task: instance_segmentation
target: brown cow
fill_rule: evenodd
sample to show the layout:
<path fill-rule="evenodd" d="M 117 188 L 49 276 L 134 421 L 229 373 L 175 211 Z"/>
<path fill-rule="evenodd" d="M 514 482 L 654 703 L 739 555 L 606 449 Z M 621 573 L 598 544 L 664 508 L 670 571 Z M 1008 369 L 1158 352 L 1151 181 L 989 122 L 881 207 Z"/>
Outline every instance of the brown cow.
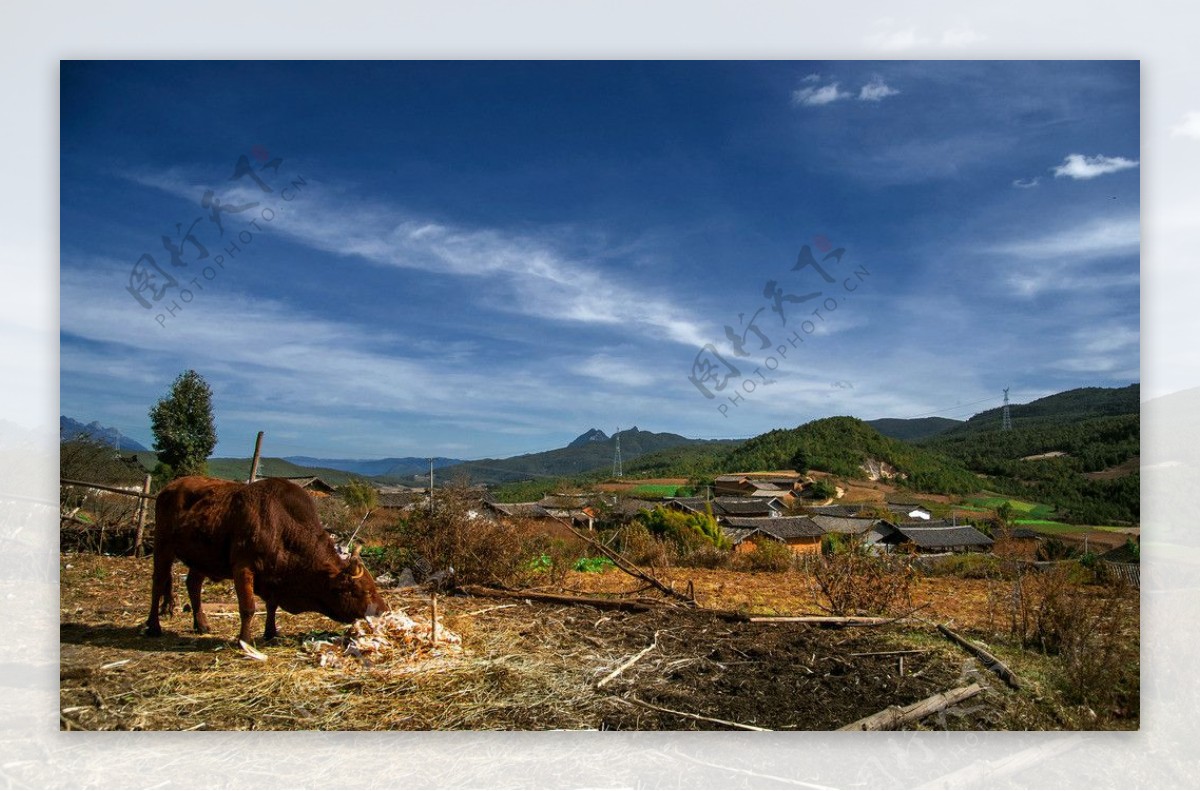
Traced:
<path fill-rule="evenodd" d="M 278 606 L 291 613 L 315 611 L 344 623 L 389 609 L 356 553 L 349 560 L 341 559 L 329 534 L 323 529 L 309 494 L 291 482 L 267 478 L 248 484 L 192 475 L 170 483 L 157 495 L 152 600 L 146 634 L 160 636 L 159 614 L 172 615 L 177 601 L 172 591 L 172 562 L 179 558 L 189 569 L 186 581 L 196 633 L 208 633 L 210 628 L 201 606 L 201 591 L 204 579 L 233 579 L 241 619 L 240 640 L 250 642 L 256 594 L 264 600 L 267 610 L 265 640 L 277 636 L 275 617 Z"/>

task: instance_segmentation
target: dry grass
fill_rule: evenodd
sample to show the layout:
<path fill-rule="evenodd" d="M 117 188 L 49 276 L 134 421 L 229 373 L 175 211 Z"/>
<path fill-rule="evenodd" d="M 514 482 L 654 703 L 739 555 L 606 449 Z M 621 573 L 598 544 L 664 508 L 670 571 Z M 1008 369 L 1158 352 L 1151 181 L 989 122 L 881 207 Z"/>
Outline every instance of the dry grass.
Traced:
<path fill-rule="evenodd" d="M 206 587 L 205 598 L 215 632 L 207 637 L 191 634 L 189 615 L 179 615 L 163 624 L 169 633 L 155 641 L 139 634 L 148 602 L 149 562 L 131 559 L 64 554 L 61 575 L 61 712 L 63 729 L 156 729 L 377 730 L 696 729 L 722 726 L 656 711 L 631 702 L 635 698 L 668 709 L 777 729 L 831 729 L 894 704 L 903 705 L 968 681 L 989 682 L 988 674 L 953 647 L 920 627 L 830 630 L 798 626 L 734 623 L 676 608 L 634 613 L 454 596 L 439 598 L 439 625 L 462 636 L 462 649 L 400 651 L 337 667 L 321 667 L 306 642 L 346 639 L 348 630 L 318 615 L 280 615 L 281 638 L 257 645 L 267 662 L 251 660 L 232 642 L 237 630 L 236 601 L 227 582 Z M 802 571 L 747 573 L 724 570 L 673 569 L 663 572 L 680 591 L 693 579 L 701 605 L 771 613 L 819 613 L 810 577 Z M 1047 713 L 1055 695 L 1049 681 L 1017 694 L 996 686 L 974 705 L 916 726 L 922 728 L 1050 728 L 1088 722 L 1073 714 Z M 912 590 L 914 604 L 931 601 L 925 615 L 963 625 L 986 615 L 987 580 L 915 579 Z M 643 585 L 620 572 L 566 574 L 566 589 L 630 593 Z M 391 589 L 384 596 L 425 628 L 429 615 L 428 597 Z M 1053 675 L 1055 659 L 1006 649 L 1003 656 L 1019 672 Z M 652 649 L 600 690 L 595 684 L 651 645 Z"/>

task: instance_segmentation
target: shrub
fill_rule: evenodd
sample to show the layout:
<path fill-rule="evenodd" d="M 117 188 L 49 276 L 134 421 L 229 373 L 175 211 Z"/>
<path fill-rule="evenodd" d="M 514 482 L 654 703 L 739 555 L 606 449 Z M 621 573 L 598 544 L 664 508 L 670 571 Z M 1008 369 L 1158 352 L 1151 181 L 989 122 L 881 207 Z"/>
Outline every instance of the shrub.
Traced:
<path fill-rule="evenodd" d="M 1014 582 L 1011 598 L 1010 633 L 1021 644 L 1060 659 L 1055 679 L 1068 700 L 1083 705 L 1107 704 L 1110 712 L 1125 715 L 1136 704 L 1138 691 L 1137 598 L 1125 585 L 1083 586 L 1074 581 L 1072 568 L 1058 567 L 1041 572 L 1021 575 Z"/>
<path fill-rule="evenodd" d="M 792 552 L 786 545 L 780 542 L 767 539 L 762 539 L 755 542 L 754 549 L 749 552 L 737 554 L 734 559 L 737 568 L 752 571 L 783 572 L 793 568 L 794 558 Z"/>
<path fill-rule="evenodd" d="M 905 556 L 878 556 L 859 551 L 850 551 L 822 556 L 812 567 L 813 577 L 828 606 L 823 607 L 836 615 L 883 614 L 911 606 L 910 585 L 916 575 Z"/>
<path fill-rule="evenodd" d="M 609 558 L 601 556 L 602 557 L 582 557 L 577 559 L 572 567 L 574 571 L 586 573 L 601 573 L 615 567 L 614 563 Z"/>
<path fill-rule="evenodd" d="M 731 552 L 706 543 L 699 543 L 679 553 L 676 558 L 676 563 L 681 566 L 711 569 L 728 568 L 730 564 Z"/>
<path fill-rule="evenodd" d="M 642 511 L 637 518 L 654 535 L 674 542 L 680 554 L 685 555 L 696 550 L 700 544 L 706 543 L 719 549 L 728 549 L 730 544 L 710 511 L 704 514 L 684 513 L 657 506 L 653 511 Z"/>
<path fill-rule="evenodd" d="M 654 537 L 646 526 L 640 522 L 636 521 L 620 529 L 616 539 L 616 544 L 618 551 L 636 565 L 657 568 L 665 568 L 670 566 L 670 557 L 665 544 Z"/>
<path fill-rule="evenodd" d="M 928 573 L 937 576 L 952 576 L 964 579 L 994 579 L 1004 576 L 1005 570 L 1003 562 L 993 555 L 980 553 L 967 553 L 942 558 L 929 564 Z"/>
<path fill-rule="evenodd" d="M 523 584 L 536 573 L 529 562 L 550 548 L 544 540 L 539 542 L 509 523 L 493 522 L 475 515 L 473 498 L 468 489 L 456 487 L 440 491 L 432 513 L 422 508 L 394 524 L 388 542 L 411 551 L 413 559 L 413 570 L 418 582 L 438 579 L 442 585 L 461 584 L 481 584 L 505 587 Z"/>

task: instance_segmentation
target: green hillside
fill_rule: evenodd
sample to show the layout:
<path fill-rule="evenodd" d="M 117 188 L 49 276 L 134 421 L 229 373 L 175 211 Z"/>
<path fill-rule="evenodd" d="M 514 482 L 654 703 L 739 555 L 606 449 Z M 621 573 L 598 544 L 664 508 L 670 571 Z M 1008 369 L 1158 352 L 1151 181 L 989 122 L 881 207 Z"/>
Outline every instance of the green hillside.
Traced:
<path fill-rule="evenodd" d="M 1140 452 L 1140 420 L 1137 384 L 1122 388 L 1085 388 L 1058 394 L 1028 404 L 1011 406 L 1014 429 L 1003 432 L 998 409 L 979 414 L 962 426 L 918 443 L 921 447 L 954 458 L 970 470 L 988 476 L 987 488 L 1052 505 L 1059 520 L 1090 524 L 1137 524 L 1140 520 L 1140 479 L 1136 462 Z"/>
<path fill-rule="evenodd" d="M 778 429 L 748 440 L 725 458 L 723 465 L 726 471 L 786 469 L 806 470 L 815 469 L 850 478 L 868 478 L 861 466 L 868 460 L 885 462 L 907 477 L 896 483 L 922 491 L 948 493 L 967 493 L 979 489 L 979 481 L 958 462 L 899 440 L 886 437 L 863 421 L 853 417 L 833 417 L 810 422 L 793 429 Z"/>
<path fill-rule="evenodd" d="M 907 441 L 919 440 L 937 435 L 962 425 L 964 421 L 941 417 L 926 417 L 911 419 L 897 419 L 887 418 L 868 421 L 866 423 L 887 437 Z"/>
<path fill-rule="evenodd" d="M 623 468 L 626 476 L 645 478 L 680 477 L 690 478 L 715 476 L 725 471 L 723 464 L 730 452 L 743 444 L 744 440 L 714 440 L 708 442 L 685 445 L 650 452 L 624 464 Z"/>

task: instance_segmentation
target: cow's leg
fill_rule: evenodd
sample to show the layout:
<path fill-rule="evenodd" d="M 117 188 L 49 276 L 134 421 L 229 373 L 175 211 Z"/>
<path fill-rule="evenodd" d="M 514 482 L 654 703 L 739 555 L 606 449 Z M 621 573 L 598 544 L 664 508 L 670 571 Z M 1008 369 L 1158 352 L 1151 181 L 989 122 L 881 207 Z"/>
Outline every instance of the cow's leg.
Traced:
<path fill-rule="evenodd" d="M 193 615 L 194 632 L 201 634 L 208 634 L 211 629 L 202 608 L 201 596 L 203 583 L 205 579 L 204 575 L 194 569 L 189 571 L 186 581 L 187 590 Z"/>
<path fill-rule="evenodd" d="M 241 626 L 238 640 L 248 643 L 252 643 L 251 625 L 256 610 L 253 581 L 253 571 L 247 567 L 234 568 L 233 575 L 233 581 L 237 596 Z"/>
<path fill-rule="evenodd" d="M 159 621 L 160 611 L 165 610 L 171 595 L 171 567 L 174 559 L 168 552 L 155 550 L 153 561 L 152 589 L 150 613 L 146 626 L 146 636 L 156 637 L 162 634 L 161 626 Z M 163 611 L 162 614 L 169 616 L 170 612 Z"/>
<path fill-rule="evenodd" d="M 271 600 L 266 600 L 266 623 L 264 637 L 265 640 L 271 640 L 278 636 L 278 632 L 276 626 L 276 614 L 278 603 Z"/>

